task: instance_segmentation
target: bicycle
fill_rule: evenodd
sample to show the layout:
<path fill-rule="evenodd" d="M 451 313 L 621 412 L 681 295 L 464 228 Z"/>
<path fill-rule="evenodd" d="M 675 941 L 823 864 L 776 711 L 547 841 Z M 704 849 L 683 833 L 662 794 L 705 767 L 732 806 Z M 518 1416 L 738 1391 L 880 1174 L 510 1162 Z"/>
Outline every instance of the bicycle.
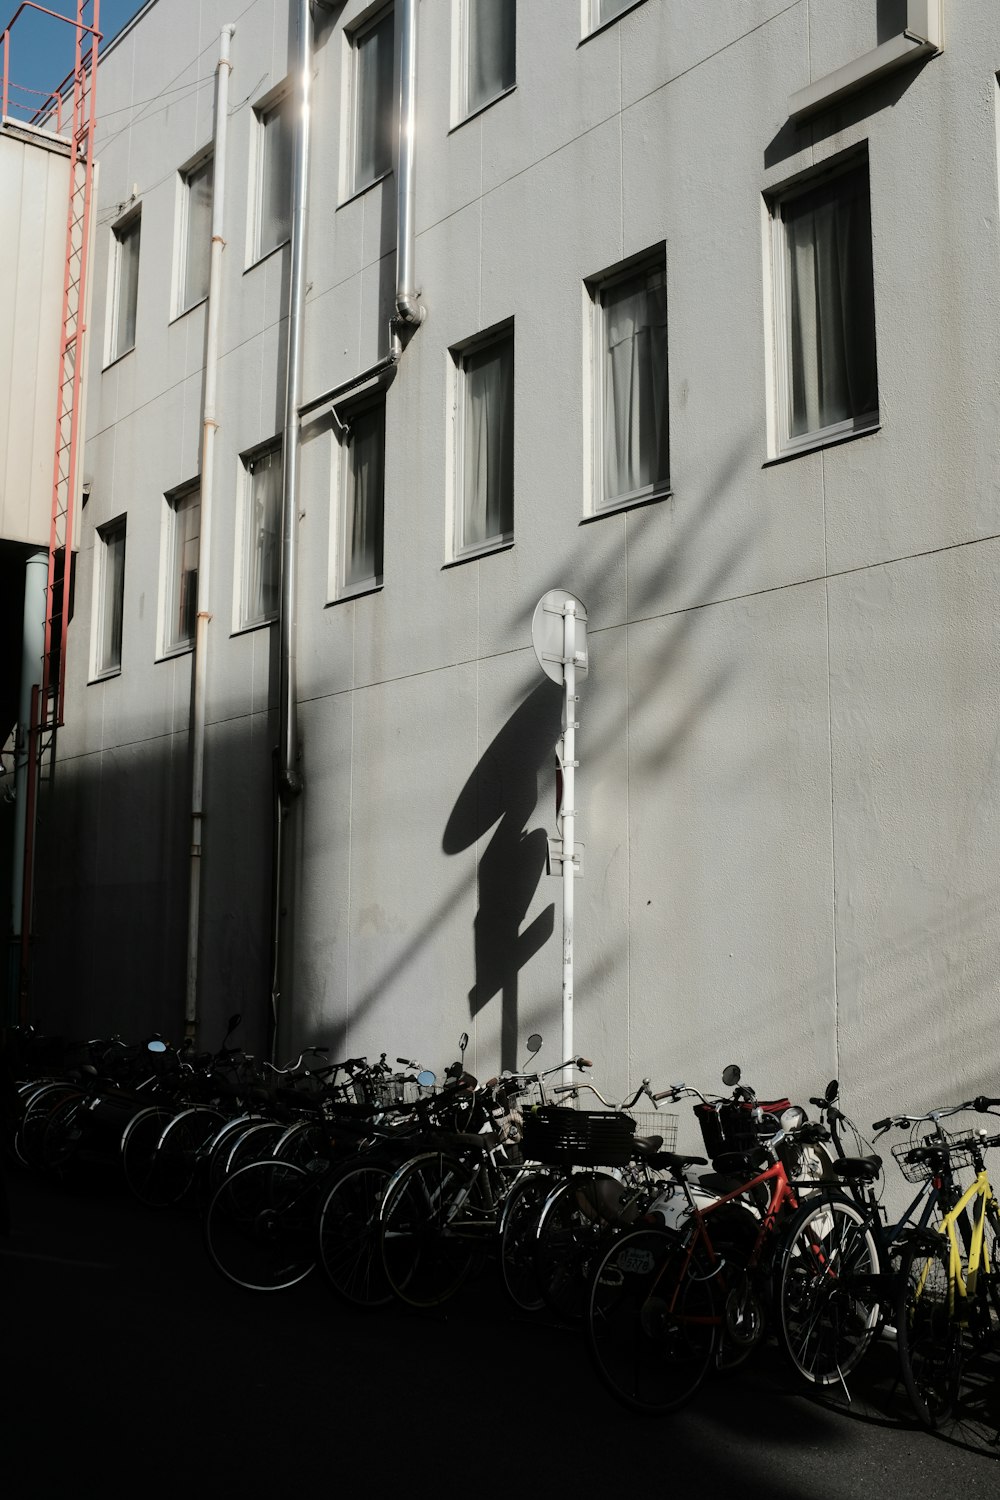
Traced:
<path fill-rule="evenodd" d="M 772 1164 L 707 1205 L 697 1201 L 685 1174 L 690 1167 L 704 1164 L 704 1157 L 671 1155 L 665 1164 L 689 1203 L 686 1234 L 662 1226 L 644 1225 L 625 1232 L 606 1249 L 593 1272 L 588 1303 L 588 1345 L 602 1383 L 625 1405 L 644 1414 L 673 1412 L 692 1397 L 710 1370 L 741 1360 L 759 1342 L 764 1322 L 763 1306 L 779 1221 L 800 1202 L 779 1151 L 785 1141 L 818 1142 L 827 1136 L 823 1127 L 804 1120 L 804 1111 L 792 1106 L 777 1133 L 745 1158 L 773 1157 Z M 731 1345 L 731 1358 L 720 1358 L 720 1339 Z M 756 1207 L 761 1188 L 766 1191 L 766 1205 Z"/>
<path fill-rule="evenodd" d="M 984 1152 L 1000 1144 L 1000 1136 L 971 1131 L 950 1138 L 938 1127 L 935 1137 L 907 1150 L 904 1160 L 911 1169 L 939 1180 L 945 1210 L 936 1233 L 914 1235 L 903 1254 L 896 1310 L 897 1347 L 903 1382 L 917 1418 L 927 1428 L 940 1429 L 953 1417 L 963 1420 L 961 1406 L 968 1387 L 966 1376 L 969 1359 L 995 1349 L 1000 1318 L 1000 1213 L 985 1165 Z M 961 1168 L 971 1168 L 975 1175 L 971 1185 L 963 1191 L 954 1176 Z M 1000 1101 L 980 1096 L 970 1106 L 986 1114 Z"/>

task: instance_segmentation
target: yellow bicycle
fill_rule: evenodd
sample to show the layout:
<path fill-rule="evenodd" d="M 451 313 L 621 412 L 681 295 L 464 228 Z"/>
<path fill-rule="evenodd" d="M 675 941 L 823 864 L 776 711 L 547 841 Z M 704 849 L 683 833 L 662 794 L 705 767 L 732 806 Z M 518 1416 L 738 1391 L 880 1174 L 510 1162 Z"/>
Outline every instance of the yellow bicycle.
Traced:
<path fill-rule="evenodd" d="M 898 1353 L 902 1378 L 916 1415 L 924 1426 L 937 1429 L 954 1416 L 970 1391 L 967 1376 L 971 1360 L 996 1348 L 1000 1329 L 1000 1211 L 984 1163 L 985 1151 L 1000 1144 L 1000 1135 L 988 1136 L 984 1130 L 950 1136 L 939 1127 L 899 1158 L 905 1172 L 932 1178 L 947 1209 L 936 1231 L 927 1230 L 912 1236 L 901 1258 L 896 1324 Z M 982 1097 L 960 1108 L 977 1108 L 983 1112 L 1000 1101 Z M 956 1174 L 971 1167 L 976 1177 L 964 1190 Z M 995 1379 L 979 1390 L 995 1389 Z"/>

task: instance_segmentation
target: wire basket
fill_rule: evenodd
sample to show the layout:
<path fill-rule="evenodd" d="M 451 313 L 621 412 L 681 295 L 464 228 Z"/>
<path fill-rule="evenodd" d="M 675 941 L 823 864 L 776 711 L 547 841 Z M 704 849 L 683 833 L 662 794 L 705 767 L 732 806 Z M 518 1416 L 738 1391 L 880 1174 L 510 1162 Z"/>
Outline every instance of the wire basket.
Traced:
<path fill-rule="evenodd" d="M 661 1151 L 672 1152 L 676 1150 L 678 1127 L 678 1115 L 663 1111 L 633 1111 L 628 1112 L 636 1123 L 636 1134 L 643 1137 L 654 1136 L 662 1137 Z"/>
<path fill-rule="evenodd" d="M 568 1165 L 622 1167 L 631 1159 L 636 1123 L 630 1116 L 614 1111 L 587 1111 L 555 1106 L 545 1106 L 528 1113 L 523 1120 L 522 1152 L 525 1159 L 556 1166 Z"/>
<path fill-rule="evenodd" d="M 948 1168 L 952 1171 L 977 1167 L 976 1155 L 981 1156 L 983 1145 L 983 1135 L 976 1131 L 969 1131 L 958 1134 L 950 1134 L 942 1130 L 936 1134 L 910 1138 L 906 1141 L 892 1146 L 892 1153 L 904 1177 L 908 1182 L 916 1184 L 927 1180 L 936 1174 L 941 1164 L 933 1159 L 909 1160 L 910 1155 L 916 1150 L 923 1152 L 938 1152 L 947 1159 Z"/>
<path fill-rule="evenodd" d="M 768 1140 L 778 1131 L 780 1114 L 789 1107 L 789 1100 L 781 1100 L 756 1103 L 752 1101 L 727 1102 L 719 1106 L 699 1104 L 693 1108 L 700 1127 L 707 1155 L 712 1159 L 727 1153 L 743 1154 L 753 1150 L 764 1141 Z M 754 1110 L 763 1111 L 762 1119 L 754 1119 Z"/>

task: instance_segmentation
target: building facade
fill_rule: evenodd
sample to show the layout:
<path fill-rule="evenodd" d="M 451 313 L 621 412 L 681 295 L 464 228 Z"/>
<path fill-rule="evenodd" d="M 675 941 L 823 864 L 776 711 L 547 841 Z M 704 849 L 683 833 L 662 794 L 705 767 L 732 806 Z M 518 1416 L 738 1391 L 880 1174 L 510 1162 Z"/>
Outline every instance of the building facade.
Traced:
<path fill-rule="evenodd" d="M 276 1007 L 278 1052 L 322 1041 L 336 1053 L 408 1055 L 440 1070 L 468 1029 L 472 1072 L 515 1066 L 533 1029 L 559 1062 L 562 944 L 559 881 L 545 873 L 546 833 L 554 833 L 560 693 L 539 671 L 530 640 L 535 603 L 560 586 L 587 606 L 589 667 L 577 704 L 576 822 L 584 851 L 576 898 L 575 1042 L 612 1094 L 647 1076 L 712 1088 L 731 1059 L 762 1092 L 813 1094 L 838 1072 L 859 1117 L 997 1088 L 992 1024 L 1000 947 L 995 848 L 1000 814 L 996 662 L 1000 507 L 999 15 L 990 0 L 942 6 L 905 0 L 635 0 L 426 0 L 312 5 L 307 192 L 295 200 L 302 95 L 299 0 L 151 2 L 104 55 L 99 71 L 99 183 L 83 511 L 58 772 L 42 812 L 33 982 L 38 1020 L 56 1028 L 180 1032 L 184 1019 L 191 877 L 193 646 L 202 609 L 205 723 L 196 998 L 199 1041 L 213 1046 L 234 1011 L 260 1049 Z M 201 512 L 213 193 L 224 177 L 209 572 Z M 399 320 L 400 151 L 412 146 L 414 313 Z M 287 519 L 289 350 L 301 360 L 292 520 Z M 217 62 L 231 22 L 224 174 L 215 156 Z M 304 270 L 300 341 L 289 340 L 298 248 Z M 406 130 L 410 60 L 415 128 Z"/>

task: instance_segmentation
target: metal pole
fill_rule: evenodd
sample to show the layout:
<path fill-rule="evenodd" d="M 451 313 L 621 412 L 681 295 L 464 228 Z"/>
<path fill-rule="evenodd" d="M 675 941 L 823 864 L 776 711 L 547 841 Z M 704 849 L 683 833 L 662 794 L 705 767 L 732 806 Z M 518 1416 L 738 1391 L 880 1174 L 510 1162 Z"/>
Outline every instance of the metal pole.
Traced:
<path fill-rule="evenodd" d="M 561 817 L 563 904 L 562 1021 L 562 1054 L 565 1060 L 573 1055 L 573 968 L 575 789 L 576 671 L 576 604 L 570 599 L 564 603 L 564 647 L 563 651 L 564 707 L 564 728 L 562 746 L 563 803 Z M 572 1069 L 565 1069 L 563 1082 L 572 1082 Z"/>
<path fill-rule="evenodd" d="M 204 811 L 204 768 L 207 708 L 207 655 L 210 612 L 210 584 L 215 437 L 217 429 L 217 384 L 224 217 L 226 146 L 229 77 L 231 73 L 230 46 L 235 27 L 228 25 L 222 27 L 216 77 L 215 125 L 213 151 L 212 233 L 208 295 L 201 459 L 199 544 L 196 629 L 193 655 L 191 836 L 185 1020 L 185 1035 L 193 1040 L 197 1029 L 202 842 Z"/>
<path fill-rule="evenodd" d="M 32 719 L 32 690 L 42 683 L 49 557 L 48 552 L 40 550 L 29 556 L 25 564 L 20 691 L 15 762 L 15 819 L 12 870 L 11 930 L 15 936 L 21 936 L 26 852 L 33 839 L 33 829 L 28 826 L 29 780 L 31 773 L 29 742 Z"/>

